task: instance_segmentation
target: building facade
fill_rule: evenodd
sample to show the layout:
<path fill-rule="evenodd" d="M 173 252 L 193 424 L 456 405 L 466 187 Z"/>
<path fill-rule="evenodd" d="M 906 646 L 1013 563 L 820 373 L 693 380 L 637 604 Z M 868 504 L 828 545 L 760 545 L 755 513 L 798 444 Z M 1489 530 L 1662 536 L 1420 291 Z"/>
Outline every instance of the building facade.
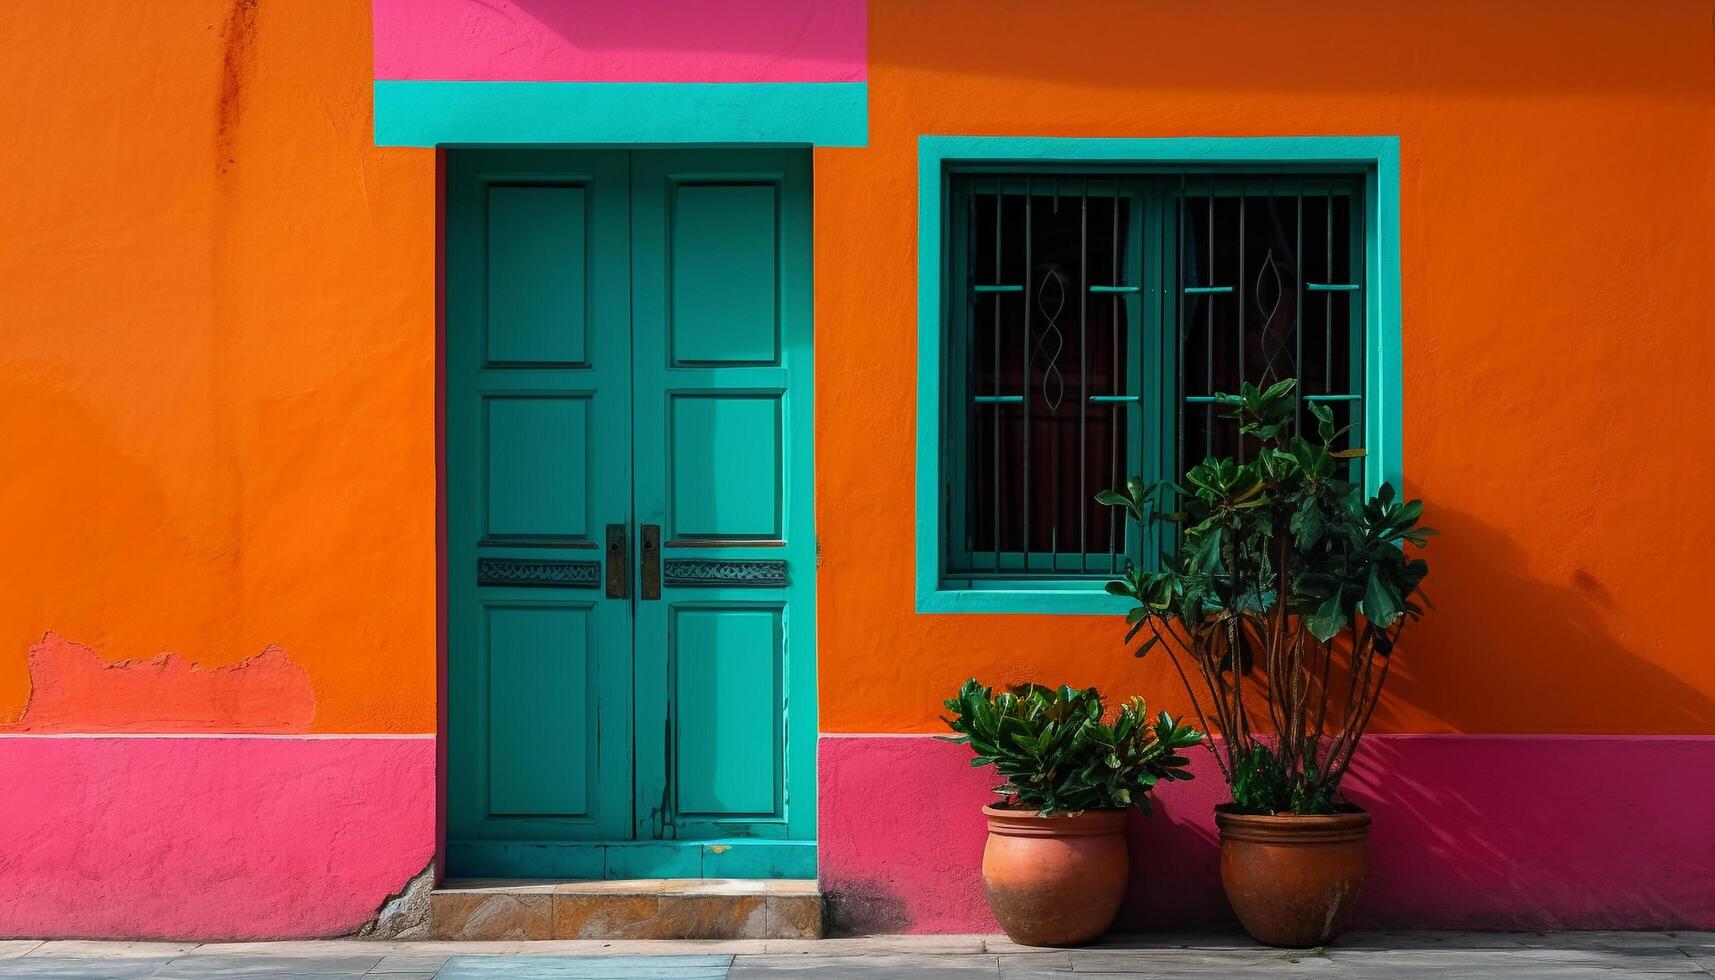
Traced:
<path fill-rule="evenodd" d="M 1092 685 L 1183 713 L 1186 701 L 1167 662 L 1132 657 L 1104 577 L 1164 544 L 1116 527 L 1094 492 L 1234 444 L 1212 401 L 1242 379 L 1295 376 L 1371 449 L 1353 476 L 1426 501 L 1433 611 L 1409 633 L 1349 792 L 1376 815 L 1364 923 L 1384 927 L 1715 928 L 1715 662 L 1706 656 L 1696 574 L 1714 532 L 1702 415 L 1715 292 L 1715 92 L 1708 7 L 1688 2 L 1211 4 L 850 0 L 596 4 L 559 0 L 212 0 L 188 4 L 24 5 L 0 15 L 8 138 L 0 147 L 0 742 L 0 935 L 201 938 L 327 937 L 356 931 L 411 883 L 453 877 L 817 878 L 835 929 L 912 932 L 992 930 L 977 882 L 988 777 L 937 735 L 942 701 L 966 678 Z M 1121 926 L 1178 929 L 1229 922 L 1213 862 L 1218 777 L 1206 766 L 1132 826 L 1135 883 Z"/>

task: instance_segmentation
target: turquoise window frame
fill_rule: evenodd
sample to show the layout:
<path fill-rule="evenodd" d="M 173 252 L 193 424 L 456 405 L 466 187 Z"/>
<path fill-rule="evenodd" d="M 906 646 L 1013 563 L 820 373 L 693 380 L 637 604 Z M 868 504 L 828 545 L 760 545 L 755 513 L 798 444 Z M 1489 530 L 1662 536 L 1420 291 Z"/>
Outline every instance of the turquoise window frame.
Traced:
<path fill-rule="evenodd" d="M 947 258 L 945 205 L 951 169 L 965 165 L 990 166 L 1106 165 L 1110 166 L 1338 168 L 1364 174 L 1365 280 L 1366 335 L 1363 426 L 1368 454 L 1365 471 L 1366 491 L 1373 492 L 1385 481 L 1399 487 L 1402 481 L 1401 336 L 1402 315 L 1399 212 L 1399 142 L 1396 136 L 1080 138 L 927 135 L 919 137 L 918 344 L 915 607 L 918 613 L 1018 613 L 1095 615 L 1123 613 L 1129 601 L 1106 594 L 1098 584 L 1086 581 L 1006 580 L 981 585 L 948 583 L 942 546 L 948 522 L 941 495 L 951 456 L 942 427 L 948 311 L 943 279 Z"/>

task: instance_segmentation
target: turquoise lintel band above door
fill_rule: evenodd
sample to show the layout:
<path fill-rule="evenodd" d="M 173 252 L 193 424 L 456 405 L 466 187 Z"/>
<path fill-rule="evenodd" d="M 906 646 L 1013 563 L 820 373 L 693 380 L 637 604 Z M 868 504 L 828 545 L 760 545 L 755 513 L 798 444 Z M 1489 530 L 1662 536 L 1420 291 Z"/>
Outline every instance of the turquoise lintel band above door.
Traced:
<path fill-rule="evenodd" d="M 862 146 L 867 144 L 867 82 L 761 83 L 527 82 L 378 80 L 374 83 L 375 141 L 381 146 L 740 144 Z"/>
<path fill-rule="evenodd" d="M 915 598 L 918 613 L 1019 613 L 1114 614 L 1130 604 L 1087 584 L 1020 578 L 974 587 L 947 573 L 943 545 L 950 521 L 942 500 L 954 462 L 942 430 L 949 293 L 946 289 L 948 173 L 959 168 L 1003 172 L 1038 167 L 1098 167 L 1123 170 L 1233 168 L 1238 172 L 1322 168 L 1363 174 L 1365 248 L 1362 293 L 1351 282 L 1316 283 L 1313 291 L 1360 296 L 1368 332 L 1363 360 L 1362 434 L 1369 454 L 1364 478 L 1371 492 L 1384 480 L 1399 488 L 1402 480 L 1400 191 L 1399 140 L 1394 136 L 1351 136 L 1080 138 L 925 135 L 919 138 L 918 390 L 916 483 Z M 1186 288 L 1185 294 L 1226 292 L 1231 286 Z M 972 401 L 983 403 L 999 400 L 986 392 Z"/>

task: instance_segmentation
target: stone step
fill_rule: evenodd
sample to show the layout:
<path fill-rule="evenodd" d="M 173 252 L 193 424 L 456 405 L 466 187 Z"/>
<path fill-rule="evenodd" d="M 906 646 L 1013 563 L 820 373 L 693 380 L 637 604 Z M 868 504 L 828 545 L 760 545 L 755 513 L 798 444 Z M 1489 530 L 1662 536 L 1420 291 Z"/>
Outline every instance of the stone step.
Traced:
<path fill-rule="evenodd" d="M 435 939 L 492 940 L 579 939 L 627 940 L 660 939 L 801 939 L 822 937 L 822 899 L 816 881 L 805 879 L 653 879 L 619 880 L 449 879 L 430 894 L 429 931 Z"/>

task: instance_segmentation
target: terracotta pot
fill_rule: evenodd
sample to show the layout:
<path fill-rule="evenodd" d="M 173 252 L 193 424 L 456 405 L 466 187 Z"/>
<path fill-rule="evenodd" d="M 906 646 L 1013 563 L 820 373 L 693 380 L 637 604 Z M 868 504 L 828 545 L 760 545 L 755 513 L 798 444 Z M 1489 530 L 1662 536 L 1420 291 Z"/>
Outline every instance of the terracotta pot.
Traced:
<path fill-rule="evenodd" d="M 1009 938 L 1020 944 L 1036 946 L 1070 946 L 1088 943 L 1101 935 L 1115 920 L 1128 883 L 1129 859 L 1123 832 L 1127 813 L 1120 810 L 1101 810 L 1045 817 L 997 806 L 984 806 L 989 832 L 982 867 L 985 892 L 991 911 Z"/>
<path fill-rule="evenodd" d="M 1215 808 L 1221 839 L 1220 868 L 1226 895 L 1241 924 L 1255 940 L 1269 945 L 1301 948 L 1324 945 L 1345 928 L 1361 894 L 1367 873 L 1367 840 L 1371 816 L 1360 809 L 1329 815 L 1255 815 L 1238 813 L 1226 806 Z"/>

